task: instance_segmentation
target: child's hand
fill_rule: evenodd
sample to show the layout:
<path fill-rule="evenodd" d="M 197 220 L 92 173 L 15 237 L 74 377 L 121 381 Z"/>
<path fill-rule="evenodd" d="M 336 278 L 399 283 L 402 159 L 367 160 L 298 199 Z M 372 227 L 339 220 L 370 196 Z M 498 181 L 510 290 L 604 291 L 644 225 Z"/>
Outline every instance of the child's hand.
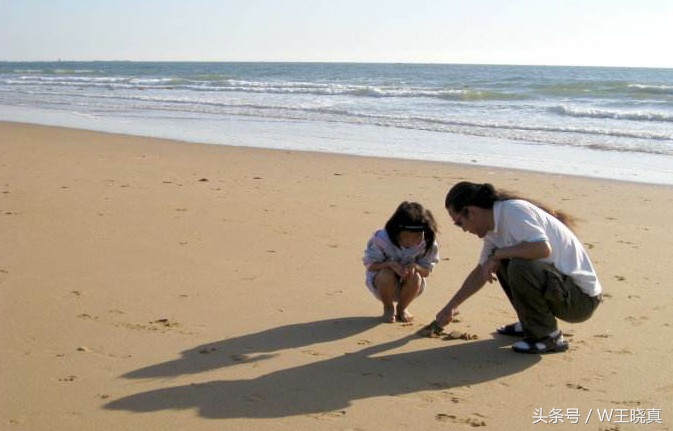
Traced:
<path fill-rule="evenodd" d="M 405 267 L 405 274 L 404 279 L 409 279 L 413 277 L 416 274 L 417 270 L 416 266 L 415 264 L 411 264 Z"/>
<path fill-rule="evenodd" d="M 405 279 L 406 277 L 407 269 L 401 264 L 397 262 L 391 262 L 390 265 L 390 269 L 392 269 L 401 279 Z"/>

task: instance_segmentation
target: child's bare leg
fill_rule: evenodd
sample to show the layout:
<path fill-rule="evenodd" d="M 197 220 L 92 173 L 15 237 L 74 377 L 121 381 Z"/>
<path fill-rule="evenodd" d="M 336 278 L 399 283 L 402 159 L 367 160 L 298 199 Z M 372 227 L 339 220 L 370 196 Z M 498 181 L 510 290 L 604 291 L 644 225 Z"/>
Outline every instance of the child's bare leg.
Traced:
<path fill-rule="evenodd" d="M 416 273 L 414 276 L 408 279 L 402 284 L 396 311 L 396 319 L 403 322 L 411 322 L 415 316 L 408 312 L 407 308 L 412 301 L 417 297 L 420 291 L 423 279 L 422 276 Z"/>
<path fill-rule="evenodd" d="M 384 309 L 382 319 L 385 323 L 395 323 L 396 317 L 394 302 L 397 298 L 397 275 L 391 270 L 385 269 L 380 271 L 379 271 L 374 280 L 374 284 L 377 288 L 382 302 L 384 306 Z"/>

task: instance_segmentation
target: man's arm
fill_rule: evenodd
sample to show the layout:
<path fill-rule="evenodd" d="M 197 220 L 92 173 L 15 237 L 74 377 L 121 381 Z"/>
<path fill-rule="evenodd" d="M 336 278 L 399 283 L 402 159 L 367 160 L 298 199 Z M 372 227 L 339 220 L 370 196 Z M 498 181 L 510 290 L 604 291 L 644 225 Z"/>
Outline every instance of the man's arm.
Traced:
<path fill-rule="evenodd" d="M 542 259 L 548 257 L 552 251 L 550 244 L 546 241 L 540 241 L 538 242 L 523 242 L 514 246 L 494 249 L 488 258 L 481 267 L 482 275 L 483 279 L 490 283 L 496 280 L 495 273 L 500 265 L 500 261 L 504 259 L 517 258 L 532 260 Z"/>
<path fill-rule="evenodd" d="M 482 272 L 482 267 L 478 264 L 470 273 L 466 278 L 460 288 L 442 310 L 437 314 L 436 319 L 437 323 L 441 326 L 447 325 L 458 313 L 457 308 L 466 300 L 482 288 L 486 281 L 483 277 Z"/>
<path fill-rule="evenodd" d="M 550 256 L 552 251 L 550 244 L 546 241 L 541 241 L 537 242 L 523 242 L 513 246 L 496 249 L 491 255 L 491 257 L 497 260 L 517 258 L 532 260 L 542 259 Z"/>

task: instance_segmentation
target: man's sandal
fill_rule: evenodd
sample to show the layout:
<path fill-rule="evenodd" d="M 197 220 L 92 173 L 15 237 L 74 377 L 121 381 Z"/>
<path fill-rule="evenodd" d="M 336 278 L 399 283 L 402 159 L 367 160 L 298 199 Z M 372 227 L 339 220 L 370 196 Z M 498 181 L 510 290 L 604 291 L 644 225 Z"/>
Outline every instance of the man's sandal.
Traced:
<path fill-rule="evenodd" d="M 496 329 L 496 332 L 503 335 L 512 336 L 523 337 L 524 333 L 522 325 L 520 322 L 518 322 L 502 326 Z"/>
<path fill-rule="evenodd" d="M 568 350 L 569 346 L 568 342 L 564 341 L 562 333 L 560 332 L 555 336 L 548 336 L 541 338 L 525 338 L 524 340 L 516 342 L 512 347 L 513 350 L 518 353 L 542 354 L 562 352 Z"/>

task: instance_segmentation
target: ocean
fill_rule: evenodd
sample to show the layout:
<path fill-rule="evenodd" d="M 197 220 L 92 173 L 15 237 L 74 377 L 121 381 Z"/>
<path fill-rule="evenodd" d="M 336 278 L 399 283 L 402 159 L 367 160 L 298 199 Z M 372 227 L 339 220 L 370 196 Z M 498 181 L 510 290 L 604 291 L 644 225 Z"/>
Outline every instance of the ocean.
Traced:
<path fill-rule="evenodd" d="M 417 64 L 285 63 L 114 62 L 0 62 L 0 120 L 16 121 L 183 140 L 189 142 L 325 152 L 463 163 L 660 184 L 673 184 L 673 69 Z"/>

